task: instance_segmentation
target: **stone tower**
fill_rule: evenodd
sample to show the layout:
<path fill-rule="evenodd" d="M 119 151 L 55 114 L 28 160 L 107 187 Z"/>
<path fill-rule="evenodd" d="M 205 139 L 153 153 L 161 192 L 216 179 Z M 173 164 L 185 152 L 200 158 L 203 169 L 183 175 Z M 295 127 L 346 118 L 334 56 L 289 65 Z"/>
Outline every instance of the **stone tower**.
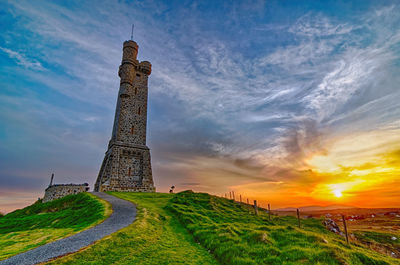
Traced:
<path fill-rule="evenodd" d="M 148 95 L 148 77 L 151 73 L 151 64 L 147 61 L 140 62 L 137 60 L 138 46 L 136 42 L 130 40 L 124 42 L 122 60 L 119 70 L 120 83 L 112 135 L 110 142 L 98 175 L 94 190 L 99 191 L 155 192 L 155 188 L 153 183 L 150 154 L 150 150 L 146 145 L 147 101 Z"/>

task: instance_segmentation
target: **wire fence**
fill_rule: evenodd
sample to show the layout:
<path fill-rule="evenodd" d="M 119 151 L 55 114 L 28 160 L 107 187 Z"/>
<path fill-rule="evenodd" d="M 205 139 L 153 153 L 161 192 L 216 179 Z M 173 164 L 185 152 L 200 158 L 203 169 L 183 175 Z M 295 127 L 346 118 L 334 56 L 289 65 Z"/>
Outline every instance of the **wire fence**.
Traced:
<path fill-rule="evenodd" d="M 229 193 L 225 193 L 221 196 L 220 197 L 232 200 L 241 204 L 245 204 L 254 209 L 254 213 L 257 217 L 259 214 L 259 210 L 265 211 L 268 215 L 268 218 L 271 222 L 271 215 L 273 215 L 270 203 L 267 203 L 267 208 L 262 208 L 254 198 L 253 203 L 254 204 L 250 204 L 251 200 L 252 199 L 248 198 L 247 197 L 245 201 L 244 198 L 240 193 L 238 197 L 239 200 L 236 200 L 235 193 L 234 191 L 229 191 Z M 344 236 L 347 244 L 349 244 L 348 227 L 348 225 L 346 221 L 346 216 L 343 214 L 341 215 L 343 224 L 344 232 Z M 301 227 L 301 220 L 302 220 L 299 207 L 296 210 L 297 224 L 300 229 Z"/>

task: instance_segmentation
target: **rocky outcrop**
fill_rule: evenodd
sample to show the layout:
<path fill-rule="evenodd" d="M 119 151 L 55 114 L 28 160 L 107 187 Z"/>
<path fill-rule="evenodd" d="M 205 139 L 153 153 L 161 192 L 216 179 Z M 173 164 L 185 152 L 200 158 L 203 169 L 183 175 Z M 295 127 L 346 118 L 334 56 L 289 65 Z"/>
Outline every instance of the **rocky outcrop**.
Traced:
<path fill-rule="evenodd" d="M 323 223 L 328 230 L 335 233 L 340 235 L 343 236 L 344 236 L 344 234 L 340 229 L 339 227 L 333 219 L 327 218 L 323 221 Z"/>

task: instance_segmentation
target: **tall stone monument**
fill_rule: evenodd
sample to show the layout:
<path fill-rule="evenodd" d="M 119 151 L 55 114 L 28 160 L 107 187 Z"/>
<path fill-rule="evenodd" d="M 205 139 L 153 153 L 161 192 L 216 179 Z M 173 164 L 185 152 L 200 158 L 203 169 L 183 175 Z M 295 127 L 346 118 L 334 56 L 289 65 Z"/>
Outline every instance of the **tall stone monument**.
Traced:
<path fill-rule="evenodd" d="M 122 61 L 119 69 L 120 85 L 111 140 L 109 142 L 108 149 L 106 153 L 98 175 L 94 190 L 97 191 L 116 191 L 139 192 L 154 192 L 155 188 L 153 182 L 151 164 L 150 151 L 146 144 L 147 103 L 148 93 L 148 77 L 151 73 L 151 64 L 147 61 L 140 62 L 137 60 L 138 46 L 136 42 L 132 40 L 124 41 Z"/>

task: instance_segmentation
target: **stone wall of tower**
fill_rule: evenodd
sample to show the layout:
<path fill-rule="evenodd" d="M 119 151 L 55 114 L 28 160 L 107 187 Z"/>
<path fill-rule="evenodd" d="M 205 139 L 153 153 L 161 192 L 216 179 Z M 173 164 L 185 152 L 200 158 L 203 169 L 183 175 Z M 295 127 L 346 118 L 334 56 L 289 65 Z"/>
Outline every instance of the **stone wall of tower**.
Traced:
<path fill-rule="evenodd" d="M 117 102 L 117 106 L 113 129 L 113 134 L 110 143 L 119 142 L 142 145 L 146 145 L 147 106 L 148 94 L 148 77 L 151 73 L 151 65 L 149 62 L 145 61 L 139 63 L 136 57 L 138 48 L 136 43 L 132 41 L 124 42 L 123 56 L 121 65 L 118 73 L 120 77 L 120 88 Z"/>
<path fill-rule="evenodd" d="M 120 84 L 113 128 L 112 136 L 95 185 L 95 191 L 136 191 L 153 192 L 155 189 L 153 182 L 151 166 L 150 151 L 146 144 L 147 107 L 148 93 L 148 77 L 151 73 L 151 64 L 146 61 L 139 62 L 137 59 L 138 45 L 133 41 L 125 41 L 123 48 L 123 53 L 121 65 L 119 69 Z"/>
<path fill-rule="evenodd" d="M 152 174 L 150 153 L 149 149 L 134 148 L 130 147 L 125 147 L 114 145 L 107 153 L 103 163 L 104 168 L 103 171 L 104 172 L 103 177 L 100 181 L 96 182 L 95 189 L 97 191 L 121 191 L 136 192 L 134 191 L 143 192 L 154 192 L 155 189 L 152 178 Z"/>

